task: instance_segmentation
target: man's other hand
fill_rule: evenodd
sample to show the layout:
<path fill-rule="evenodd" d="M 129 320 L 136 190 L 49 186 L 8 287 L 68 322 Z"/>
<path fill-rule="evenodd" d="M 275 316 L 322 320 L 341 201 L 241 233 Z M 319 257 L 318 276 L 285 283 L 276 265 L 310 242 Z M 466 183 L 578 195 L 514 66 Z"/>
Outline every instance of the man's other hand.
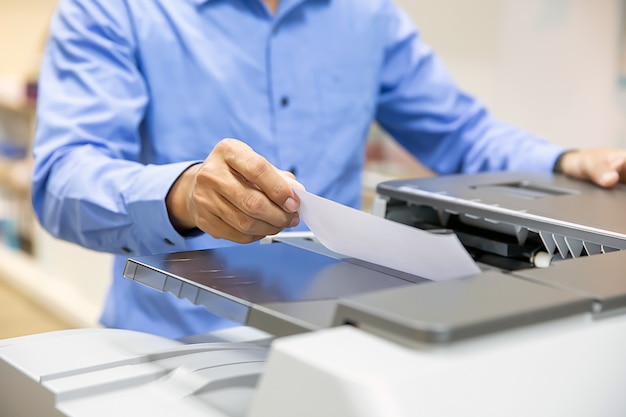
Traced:
<path fill-rule="evenodd" d="M 565 174 L 579 179 L 588 180 L 602 187 L 607 188 L 612 187 L 619 182 L 626 182 L 626 150 L 605 148 L 606 149 L 599 149 L 578 150 L 566 152 L 562 157 L 556 170 Z"/>

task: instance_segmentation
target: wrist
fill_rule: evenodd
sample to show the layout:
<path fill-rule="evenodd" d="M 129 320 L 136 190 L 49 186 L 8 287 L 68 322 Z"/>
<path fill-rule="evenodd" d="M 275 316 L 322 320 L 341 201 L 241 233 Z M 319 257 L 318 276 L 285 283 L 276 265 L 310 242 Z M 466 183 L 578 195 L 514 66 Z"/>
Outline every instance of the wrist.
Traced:
<path fill-rule="evenodd" d="M 573 153 L 577 151 L 575 150 L 571 149 L 565 151 L 560 154 L 559 154 L 554 163 L 553 168 L 553 172 L 555 173 L 559 173 L 563 174 L 567 171 L 565 167 L 566 166 L 567 158 Z"/>
<path fill-rule="evenodd" d="M 189 205 L 189 198 L 192 194 L 193 184 L 199 164 L 194 164 L 181 173 L 181 174 L 172 185 L 166 197 L 165 201 L 166 207 L 171 224 L 180 233 L 184 233 L 190 231 L 196 227 Z"/>

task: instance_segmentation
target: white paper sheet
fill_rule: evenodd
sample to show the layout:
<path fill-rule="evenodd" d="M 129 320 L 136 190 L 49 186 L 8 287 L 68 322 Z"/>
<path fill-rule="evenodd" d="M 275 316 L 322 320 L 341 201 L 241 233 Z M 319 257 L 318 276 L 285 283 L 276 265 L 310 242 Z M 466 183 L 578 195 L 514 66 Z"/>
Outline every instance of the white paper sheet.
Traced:
<path fill-rule="evenodd" d="M 324 246 L 333 251 L 343 255 L 359 259 L 435 281 L 453 279 L 475 274 L 481 271 L 454 234 L 436 234 L 379 217 L 336 203 L 300 189 L 294 189 L 301 201 L 299 212 L 301 218 Z"/>

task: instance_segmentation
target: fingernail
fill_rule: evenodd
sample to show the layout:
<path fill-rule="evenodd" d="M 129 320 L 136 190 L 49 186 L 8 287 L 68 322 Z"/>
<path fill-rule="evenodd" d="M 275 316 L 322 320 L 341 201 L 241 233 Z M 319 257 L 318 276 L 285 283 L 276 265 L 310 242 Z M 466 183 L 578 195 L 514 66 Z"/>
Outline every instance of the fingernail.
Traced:
<path fill-rule="evenodd" d="M 292 212 L 290 213 L 296 212 L 298 208 L 298 204 L 293 198 L 289 197 L 285 202 L 283 208 L 288 212 Z"/>
<path fill-rule="evenodd" d="M 615 171 L 608 171 L 603 173 L 600 177 L 600 181 L 602 185 L 610 184 L 611 183 L 615 182 L 618 178 L 617 179 L 618 175 Z"/>
<path fill-rule="evenodd" d="M 295 227 L 299 224 L 300 220 L 299 217 L 294 217 L 291 222 L 289 227 Z"/>

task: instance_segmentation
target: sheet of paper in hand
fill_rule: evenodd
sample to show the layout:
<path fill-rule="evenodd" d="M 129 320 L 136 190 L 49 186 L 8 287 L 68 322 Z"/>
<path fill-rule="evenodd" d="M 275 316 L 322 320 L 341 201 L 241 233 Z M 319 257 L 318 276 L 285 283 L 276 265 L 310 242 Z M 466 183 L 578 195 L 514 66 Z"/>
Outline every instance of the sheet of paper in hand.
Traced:
<path fill-rule="evenodd" d="M 321 243 L 329 249 L 340 254 L 436 281 L 459 278 L 479 273 L 480 269 L 462 245 L 455 234 L 436 234 L 369 214 L 340 204 L 300 189 L 294 189 L 301 201 L 299 212 L 302 219 Z"/>

